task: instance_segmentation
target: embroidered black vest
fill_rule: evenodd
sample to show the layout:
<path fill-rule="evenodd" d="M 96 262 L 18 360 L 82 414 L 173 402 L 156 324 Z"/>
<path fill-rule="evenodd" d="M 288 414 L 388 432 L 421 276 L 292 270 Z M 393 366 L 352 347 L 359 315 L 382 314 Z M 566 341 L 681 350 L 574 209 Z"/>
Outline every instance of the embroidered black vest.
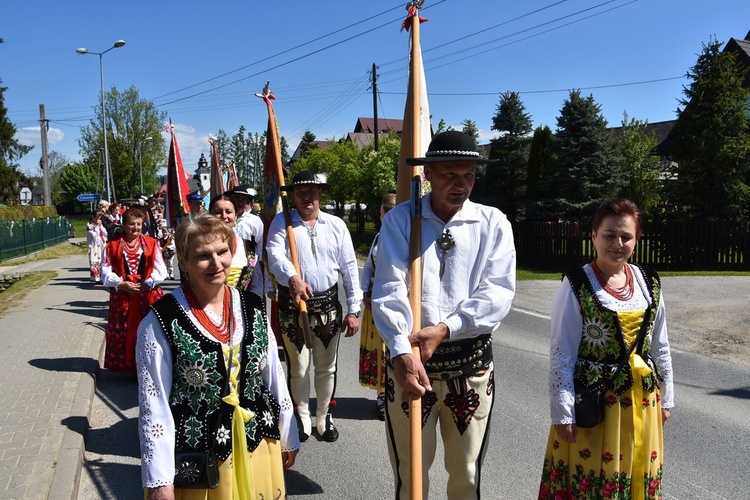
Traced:
<path fill-rule="evenodd" d="M 212 441 L 214 451 L 221 460 L 226 460 L 232 451 L 231 435 L 233 412 L 234 408 L 221 400 L 226 383 L 227 371 L 221 344 L 201 334 L 174 297 L 170 293 L 151 306 L 170 344 L 173 366 L 173 378 L 169 401 L 175 424 L 175 448 L 182 450 L 208 450 Z M 260 300 L 255 294 L 240 292 L 240 300 L 245 331 L 242 349 L 239 388 L 240 406 L 253 412 L 255 416 L 245 424 L 248 450 L 253 451 L 264 437 L 280 440 L 279 425 L 280 406 L 261 379 L 261 373 L 267 361 L 268 340 Z"/>
<path fill-rule="evenodd" d="M 610 388 L 619 396 L 632 387 L 633 377 L 630 365 L 625 361 L 628 351 L 617 312 L 604 307 L 596 295 L 594 289 L 583 268 L 578 268 L 565 274 L 568 278 L 574 293 L 578 299 L 583 319 L 581 337 L 574 374 L 575 383 L 592 390 L 601 388 L 610 374 L 617 368 L 618 364 L 622 364 L 611 377 Z M 652 339 L 654 324 L 659 305 L 661 284 L 658 276 L 652 268 L 640 266 L 638 268 L 644 277 L 651 303 L 647 308 L 644 314 L 640 332 L 641 337 L 634 351 L 652 368 L 652 373 L 643 379 L 643 388 L 650 392 L 654 390 L 658 373 L 649 353 Z"/>

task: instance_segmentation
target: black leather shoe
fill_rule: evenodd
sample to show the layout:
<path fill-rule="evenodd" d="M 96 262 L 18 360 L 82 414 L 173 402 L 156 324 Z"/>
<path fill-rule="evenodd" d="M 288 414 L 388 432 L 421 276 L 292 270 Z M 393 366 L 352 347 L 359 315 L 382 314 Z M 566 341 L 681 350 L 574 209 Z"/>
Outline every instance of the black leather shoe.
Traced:
<path fill-rule="evenodd" d="M 299 433 L 299 441 L 302 442 L 306 442 L 309 437 L 309 435 L 304 432 L 300 426 Z"/>
<path fill-rule="evenodd" d="M 335 442 L 339 437 L 339 433 L 336 428 L 332 421 L 331 415 L 326 415 L 326 420 L 325 431 L 321 437 L 324 441 L 331 442 Z"/>

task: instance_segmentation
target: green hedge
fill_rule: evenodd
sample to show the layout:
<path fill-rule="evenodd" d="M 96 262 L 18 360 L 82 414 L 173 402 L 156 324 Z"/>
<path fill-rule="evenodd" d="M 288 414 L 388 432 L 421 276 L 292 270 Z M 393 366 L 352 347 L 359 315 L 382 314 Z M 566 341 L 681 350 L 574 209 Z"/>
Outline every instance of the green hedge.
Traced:
<path fill-rule="evenodd" d="M 50 217 L 57 217 L 58 214 L 55 206 L 18 206 L 4 207 L 0 207 L 0 220 L 12 220 L 35 219 Z"/>

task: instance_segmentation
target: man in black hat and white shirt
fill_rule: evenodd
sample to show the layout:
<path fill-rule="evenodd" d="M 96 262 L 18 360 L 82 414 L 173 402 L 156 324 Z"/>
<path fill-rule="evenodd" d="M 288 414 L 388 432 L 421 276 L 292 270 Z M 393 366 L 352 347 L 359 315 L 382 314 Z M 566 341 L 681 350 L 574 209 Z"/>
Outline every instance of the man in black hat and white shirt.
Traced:
<path fill-rule="evenodd" d="M 317 401 L 316 428 L 322 439 L 331 442 L 336 441 L 339 434 L 333 422 L 331 412 L 335 404 L 334 395 L 336 383 L 337 351 L 341 331 L 349 338 L 358 331 L 362 294 L 359 284 L 358 266 L 350 234 L 344 221 L 338 217 L 322 212 L 319 205 L 323 190 L 330 186 L 311 171 L 304 171 L 295 175 L 291 184 L 280 189 L 290 191 L 296 208 L 290 212 L 301 275 L 296 272 L 289 254 L 284 213 L 277 214 L 271 224 L 266 248 L 271 271 L 279 285 L 278 302 L 280 330 L 286 352 L 290 390 L 300 425 L 300 437 L 303 442 L 311 435 L 312 425 L 309 406 L 310 388 L 310 362 L 314 365 L 315 392 Z M 313 349 L 306 348 L 300 320 L 298 305 L 301 299 L 306 301 L 313 338 Z M 339 275 L 343 281 L 348 314 L 344 315 L 338 293 Z"/>
<path fill-rule="evenodd" d="M 421 330 L 411 335 L 413 317 L 409 301 L 409 257 L 411 220 L 410 203 L 402 203 L 390 211 L 383 219 L 372 299 L 374 321 L 389 351 L 386 385 L 386 415 L 389 452 L 396 482 L 396 498 L 408 498 L 410 490 L 409 429 L 408 400 L 422 399 L 422 443 L 424 464 L 433 463 L 436 444 L 436 427 L 440 426 L 445 452 L 445 467 L 449 474 L 447 498 L 459 500 L 479 498 L 481 469 L 488 441 L 489 425 L 494 398 L 494 367 L 492 359 L 492 333 L 509 311 L 515 290 L 516 255 L 510 222 L 498 209 L 474 203 L 468 199 L 476 179 L 476 164 L 491 163 L 479 156 L 472 138 L 463 132 L 451 131 L 435 135 L 424 158 L 407 158 L 409 165 L 423 165 L 425 177 L 431 183 L 431 192 L 421 198 L 421 254 L 423 269 L 421 297 Z M 426 466 L 422 478 L 424 497 L 428 498 L 429 470 Z M 412 344 L 420 344 L 421 360 L 412 354 Z"/>

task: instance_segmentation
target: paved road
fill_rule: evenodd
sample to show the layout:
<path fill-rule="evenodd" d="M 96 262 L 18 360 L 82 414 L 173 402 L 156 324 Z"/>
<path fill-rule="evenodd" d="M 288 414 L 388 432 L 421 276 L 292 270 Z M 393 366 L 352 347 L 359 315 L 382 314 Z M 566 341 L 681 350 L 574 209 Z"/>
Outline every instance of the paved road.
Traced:
<path fill-rule="evenodd" d="M 104 290 L 89 284 L 86 255 L 26 264 L 23 269 L 56 270 L 60 275 L 45 286 L 31 293 L 0 319 L 0 363 L 3 367 L 0 386 L 0 499 L 73 499 L 80 498 L 140 498 L 136 390 L 135 381 L 100 369 L 107 295 Z M 714 360 L 677 348 L 678 410 L 668 430 L 667 448 L 671 459 L 665 481 L 669 486 L 666 498 L 750 498 L 747 475 L 741 471 L 748 448 L 747 401 L 750 397 L 750 376 L 744 367 Z M 496 339 L 498 394 L 491 447 L 485 466 L 484 486 L 486 498 L 533 498 L 548 425 L 546 394 L 546 336 L 549 301 L 556 282 L 520 282 L 514 312 L 506 323 L 507 330 Z M 392 482 L 383 436 L 383 424 L 374 417 L 374 394 L 356 383 L 358 340 L 342 339 L 337 418 L 342 438 L 334 444 L 311 440 L 304 444 L 297 465 L 287 475 L 291 498 L 379 499 L 388 497 Z M 750 327 L 746 297 L 750 296 L 750 278 L 666 278 L 664 287 L 670 314 L 670 332 L 674 345 L 718 346 L 720 352 L 739 351 Z M 440 498 L 446 474 L 436 465 L 430 498 Z M 80 479 L 85 439 L 86 462 Z"/>
<path fill-rule="evenodd" d="M 493 415 L 493 432 L 484 468 L 483 491 L 486 499 L 535 499 L 549 423 L 546 390 L 550 299 L 558 284 L 554 282 L 521 282 L 514 309 L 494 342 L 498 387 L 498 396 Z M 678 382 L 678 409 L 667 430 L 668 467 L 665 482 L 668 499 L 743 498 L 750 485 L 744 477 L 742 451 L 750 447 L 750 428 L 738 418 L 750 395 L 750 369 L 685 352 L 676 349 L 675 359 Z M 374 393 L 356 383 L 357 371 L 358 339 L 341 340 L 336 421 L 342 436 L 337 443 L 327 443 L 313 438 L 304 444 L 295 467 L 286 474 L 290 498 L 378 500 L 389 497 L 393 487 L 382 422 L 375 418 Z M 139 492 L 137 485 L 139 478 L 137 441 L 118 438 L 123 435 L 136 436 L 137 400 L 133 383 L 106 374 L 101 376 L 92 414 L 92 436 L 89 440 L 86 469 L 83 474 L 81 499 L 90 500 L 103 497 L 134 498 Z M 438 461 L 432 472 L 431 499 L 443 499 L 446 475 Z M 684 305 L 675 305 L 671 332 L 678 337 L 685 335 L 687 320 L 681 320 Z M 690 283 L 672 278 L 664 286 L 676 295 Z M 722 457 L 705 464 L 693 458 L 705 450 L 711 457 Z M 717 285 L 714 298 L 726 293 L 726 287 Z M 713 412 L 707 412 L 703 400 L 718 408 Z M 675 297 L 672 303 L 685 304 L 686 300 Z M 734 447 L 727 445 L 737 435 Z M 749 278 L 741 286 L 750 286 Z"/>

